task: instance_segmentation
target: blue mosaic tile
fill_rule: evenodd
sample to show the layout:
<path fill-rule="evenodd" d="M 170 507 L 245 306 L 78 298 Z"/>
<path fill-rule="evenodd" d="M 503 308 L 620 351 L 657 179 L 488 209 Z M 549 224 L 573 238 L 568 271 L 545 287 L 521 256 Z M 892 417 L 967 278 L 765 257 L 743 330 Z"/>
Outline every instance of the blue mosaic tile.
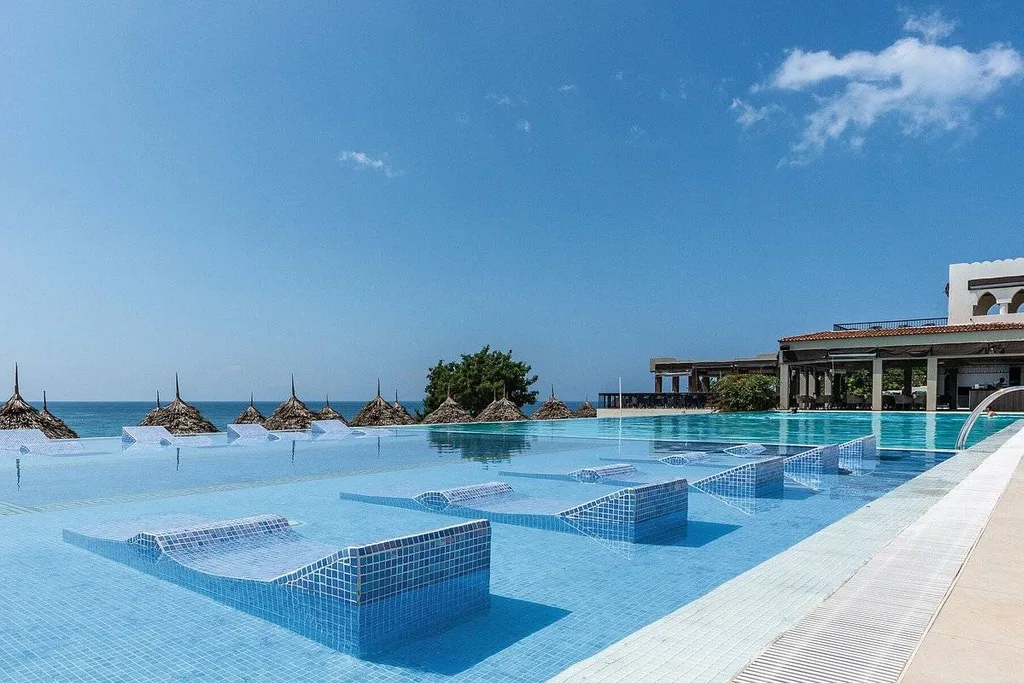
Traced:
<path fill-rule="evenodd" d="M 380 653 L 422 635 L 435 632 L 489 607 L 491 529 L 488 521 L 480 520 L 340 550 L 304 538 L 291 529 L 287 519 L 274 514 L 208 523 L 187 522 L 158 530 L 138 530 L 151 522 L 106 525 L 78 531 L 64 530 L 63 539 L 70 543 L 197 592 L 290 629 L 306 637 L 346 653 L 362 656 Z M 152 520 L 155 525 L 180 520 Z"/>
<path fill-rule="evenodd" d="M 784 490 L 784 458 L 777 456 L 744 464 L 693 482 L 693 487 L 735 507 L 748 514 L 757 512 L 759 499 L 781 498 Z"/>

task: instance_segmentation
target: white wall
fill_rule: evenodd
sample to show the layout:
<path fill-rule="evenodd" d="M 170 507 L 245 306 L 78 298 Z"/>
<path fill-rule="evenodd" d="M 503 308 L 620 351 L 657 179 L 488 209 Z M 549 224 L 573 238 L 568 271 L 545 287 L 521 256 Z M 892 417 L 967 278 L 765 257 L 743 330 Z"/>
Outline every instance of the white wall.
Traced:
<path fill-rule="evenodd" d="M 949 268 L 949 291 L 948 310 L 949 324 L 961 324 L 1012 321 L 1024 322 L 1024 313 L 974 316 L 973 310 L 979 299 L 985 292 L 989 292 L 995 296 L 997 303 L 1005 310 L 1014 294 L 1022 289 L 1020 285 L 982 290 L 968 290 L 968 281 L 981 278 L 1013 276 L 1024 276 L 1024 258 L 970 263 L 951 264 Z"/>

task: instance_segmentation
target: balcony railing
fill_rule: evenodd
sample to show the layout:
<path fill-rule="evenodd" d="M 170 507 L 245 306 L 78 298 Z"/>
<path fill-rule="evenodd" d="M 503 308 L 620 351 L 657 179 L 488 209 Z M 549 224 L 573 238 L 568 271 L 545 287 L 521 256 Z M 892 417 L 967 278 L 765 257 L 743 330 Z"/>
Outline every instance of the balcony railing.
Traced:
<path fill-rule="evenodd" d="M 948 317 L 933 317 L 929 318 L 906 319 L 877 321 L 835 323 L 832 331 L 870 330 L 873 329 L 894 329 L 914 327 L 943 326 L 948 324 Z"/>
<path fill-rule="evenodd" d="M 616 409 L 621 408 L 645 409 L 656 408 L 704 408 L 707 404 L 707 393 L 678 393 L 660 392 L 656 393 L 642 392 L 621 393 L 622 405 L 618 405 L 620 394 L 616 392 L 600 392 L 599 397 L 599 407 Z"/>

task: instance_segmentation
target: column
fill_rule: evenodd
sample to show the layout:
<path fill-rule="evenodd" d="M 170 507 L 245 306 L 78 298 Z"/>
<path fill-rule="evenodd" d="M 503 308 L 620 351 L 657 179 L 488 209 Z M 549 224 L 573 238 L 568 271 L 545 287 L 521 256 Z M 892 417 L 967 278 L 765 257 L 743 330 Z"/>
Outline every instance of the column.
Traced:
<path fill-rule="evenodd" d="M 656 393 L 661 393 L 663 390 L 663 376 L 659 374 L 655 374 L 654 391 Z"/>
<path fill-rule="evenodd" d="M 787 410 L 790 406 L 790 368 L 788 364 L 784 363 L 780 363 L 779 368 L 779 407 Z"/>
<path fill-rule="evenodd" d="M 938 357 L 927 356 L 926 377 L 926 398 L 925 409 L 928 411 L 935 411 L 937 407 L 937 401 L 939 389 L 938 374 Z"/>
<path fill-rule="evenodd" d="M 833 393 L 833 378 L 828 369 L 826 369 L 823 374 L 822 391 L 823 395 L 828 399 Z"/>
<path fill-rule="evenodd" d="M 818 397 L 817 375 L 817 370 L 812 367 L 807 374 L 808 378 L 807 393 L 809 396 Z"/>
<path fill-rule="evenodd" d="M 808 373 L 806 368 L 801 368 L 798 370 L 799 376 L 799 392 L 798 396 L 808 396 Z"/>
<path fill-rule="evenodd" d="M 678 394 L 680 391 L 680 378 L 678 375 L 674 375 L 671 379 L 672 392 Z"/>
<path fill-rule="evenodd" d="M 909 366 L 904 367 L 903 388 L 902 392 L 904 396 L 911 396 L 913 392 L 913 367 Z"/>
<path fill-rule="evenodd" d="M 883 382 L 883 361 L 879 357 L 872 360 L 872 398 L 871 409 L 874 411 L 882 411 Z"/>

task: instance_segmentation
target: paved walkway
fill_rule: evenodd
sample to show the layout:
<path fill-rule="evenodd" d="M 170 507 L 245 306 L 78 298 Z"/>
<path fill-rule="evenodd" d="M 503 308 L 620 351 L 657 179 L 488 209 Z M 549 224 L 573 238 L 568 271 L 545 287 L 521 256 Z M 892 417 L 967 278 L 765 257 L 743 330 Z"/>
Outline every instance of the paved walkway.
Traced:
<path fill-rule="evenodd" d="M 1005 681 L 1024 681 L 1024 462 L 1016 471 L 950 593 L 902 678 L 903 683 L 995 683 Z"/>

